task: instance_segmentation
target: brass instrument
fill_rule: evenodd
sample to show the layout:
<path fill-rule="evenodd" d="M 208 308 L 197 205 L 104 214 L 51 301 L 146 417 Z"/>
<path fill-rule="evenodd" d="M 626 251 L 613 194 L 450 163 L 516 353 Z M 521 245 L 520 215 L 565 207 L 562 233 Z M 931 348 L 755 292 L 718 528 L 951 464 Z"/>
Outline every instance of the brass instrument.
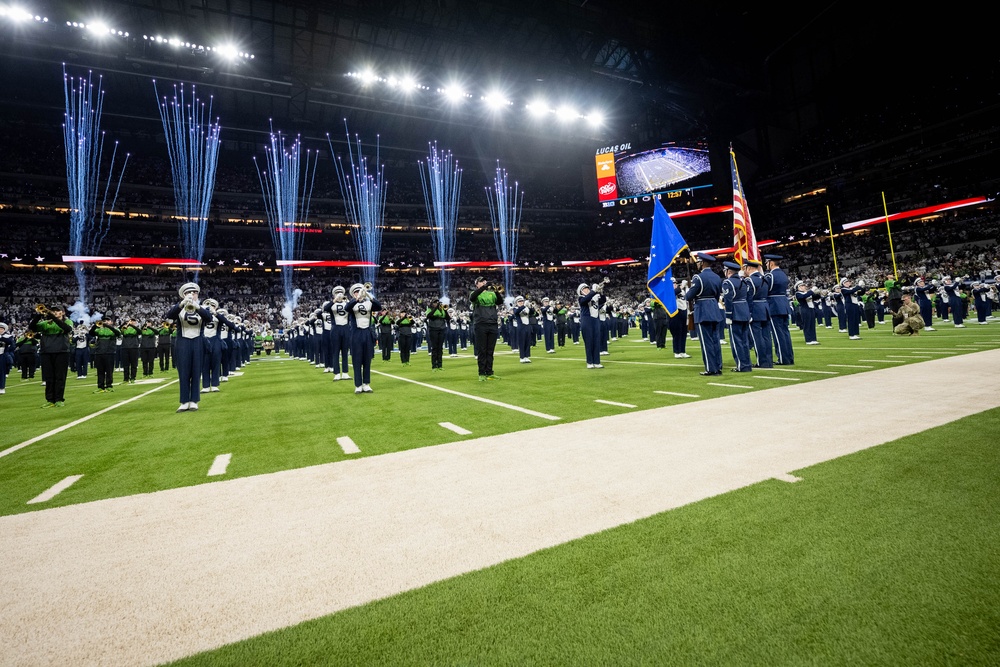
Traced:
<path fill-rule="evenodd" d="M 35 307 L 35 312 L 40 315 L 47 316 L 52 314 L 49 308 L 43 304 L 37 304 Z"/>
<path fill-rule="evenodd" d="M 187 313 L 192 314 L 197 311 L 197 306 L 192 298 L 186 296 L 181 302 L 181 306 L 183 310 Z"/>

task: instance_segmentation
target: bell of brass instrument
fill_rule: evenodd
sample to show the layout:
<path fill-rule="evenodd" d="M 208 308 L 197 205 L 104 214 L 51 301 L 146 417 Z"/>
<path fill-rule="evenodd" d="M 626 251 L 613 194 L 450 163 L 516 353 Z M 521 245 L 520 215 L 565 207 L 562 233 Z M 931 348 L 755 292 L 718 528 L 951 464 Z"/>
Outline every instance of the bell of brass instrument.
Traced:
<path fill-rule="evenodd" d="M 183 310 L 187 313 L 193 313 L 197 311 L 197 306 L 194 301 L 190 298 L 185 298 L 181 303 Z"/>
<path fill-rule="evenodd" d="M 48 307 L 43 304 L 37 304 L 35 307 L 35 313 L 46 316 L 52 314 Z"/>

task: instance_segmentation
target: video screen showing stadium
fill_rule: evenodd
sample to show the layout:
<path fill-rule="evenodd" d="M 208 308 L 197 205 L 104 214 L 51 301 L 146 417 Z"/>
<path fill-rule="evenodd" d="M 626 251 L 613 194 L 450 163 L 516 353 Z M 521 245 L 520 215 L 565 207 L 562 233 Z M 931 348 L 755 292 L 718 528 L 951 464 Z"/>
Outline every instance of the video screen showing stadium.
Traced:
<path fill-rule="evenodd" d="M 631 142 L 599 149 L 596 158 L 597 179 L 599 201 L 605 206 L 656 194 L 678 193 L 711 186 L 711 164 L 707 140 L 698 140 L 687 142 L 668 142 L 649 148 L 633 149 Z"/>

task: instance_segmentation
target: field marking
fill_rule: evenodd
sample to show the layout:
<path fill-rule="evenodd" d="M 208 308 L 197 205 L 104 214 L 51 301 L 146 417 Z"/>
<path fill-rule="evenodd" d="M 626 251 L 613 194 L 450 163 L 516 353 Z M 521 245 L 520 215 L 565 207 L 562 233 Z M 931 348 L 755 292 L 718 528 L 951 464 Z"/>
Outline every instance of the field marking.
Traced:
<path fill-rule="evenodd" d="M 920 358 L 918 357 L 929 358 L 934 358 L 929 356 L 916 353 L 912 353 L 909 355 L 887 355 L 887 358 L 905 359 Z"/>
<path fill-rule="evenodd" d="M 755 373 L 753 376 L 756 379 L 781 380 L 779 381 L 801 381 L 801 378 L 787 377 L 768 376 L 764 375 L 759 375 Z"/>
<path fill-rule="evenodd" d="M 795 483 L 803 480 L 803 479 L 787 473 L 781 473 L 783 474 L 774 475 L 773 479 L 789 483 Z"/>
<path fill-rule="evenodd" d="M 454 424 L 450 422 L 440 422 L 439 425 L 460 435 L 470 435 L 472 432 L 468 430 Z"/>
<path fill-rule="evenodd" d="M 839 374 L 839 372 L 833 371 L 811 370 L 803 369 L 781 368 L 775 367 L 766 369 L 768 371 L 779 372 L 802 373 L 806 373 L 830 375 L 834 375 Z"/>
<path fill-rule="evenodd" d="M 638 406 L 630 404 L 600 399 L 595 399 L 594 402 L 613 406 L 631 408 L 637 408 Z"/>
<path fill-rule="evenodd" d="M 44 439 L 62 432 L 74 426 L 78 425 L 112 410 L 144 397 L 178 382 L 180 380 L 175 380 L 128 399 L 81 418 L 62 426 L 13 446 L 0 452 L 0 458 L 5 456 Z"/>
<path fill-rule="evenodd" d="M 665 391 L 661 390 L 654 390 L 653 394 L 654 393 L 658 394 L 675 396 L 682 397 L 699 398 L 699 395 L 685 393 Z"/>
<path fill-rule="evenodd" d="M 225 474 L 232 457 L 232 453 L 229 453 L 216 456 L 206 476 L 217 476 Z"/>
<path fill-rule="evenodd" d="M 84 476 L 82 475 L 73 475 L 65 478 L 45 491 L 43 493 L 28 501 L 27 504 L 35 504 L 45 502 L 51 499 L 69 487 Z"/>
<path fill-rule="evenodd" d="M 899 360 L 879 359 L 859 359 L 859 361 L 867 362 L 872 363 L 887 363 L 900 364 L 907 362 Z"/>
<path fill-rule="evenodd" d="M 372 373 L 415 384 L 427 388 L 447 393 L 469 399 L 520 412 L 533 416 L 553 421 L 560 420 L 560 417 L 547 414 L 510 404 L 445 388 L 379 371 L 372 369 Z"/>
<path fill-rule="evenodd" d="M 360 453 L 360 449 L 349 436 L 341 436 L 335 440 L 345 454 L 353 454 Z"/>
<path fill-rule="evenodd" d="M 875 368 L 874 366 L 866 365 L 839 364 L 826 364 L 830 367 L 860 368 L 871 369 Z"/>
<path fill-rule="evenodd" d="M 724 387 L 731 388 L 752 389 L 755 387 L 744 385 L 740 385 L 710 382 L 706 384 L 714 386 Z"/>
<path fill-rule="evenodd" d="M 603 359 L 601 363 L 629 364 L 632 365 L 649 365 L 663 367 L 703 367 L 702 364 L 679 363 L 657 362 L 648 362 L 630 361 Z M 584 362 L 585 358 L 573 357 L 575 358 L 563 357 L 554 357 L 551 359 L 556 360 L 580 362 Z"/>

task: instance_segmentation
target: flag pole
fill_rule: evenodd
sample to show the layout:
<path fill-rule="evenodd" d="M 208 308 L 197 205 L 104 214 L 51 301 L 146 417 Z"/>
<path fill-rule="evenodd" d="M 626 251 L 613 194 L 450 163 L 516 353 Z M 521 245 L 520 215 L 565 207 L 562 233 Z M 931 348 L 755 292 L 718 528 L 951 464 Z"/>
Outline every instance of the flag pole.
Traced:
<path fill-rule="evenodd" d="M 830 233 L 830 237 L 836 280 L 839 284 L 840 280 L 835 248 L 833 230 L 831 219 L 829 206 L 826 204 L 826 209 L 828 220 L 828 228 Z"/>
<path fill-rule="evenodd" d="M 886 223 L 891 255 L 893 264 L 894 276 L 898 281 L 898 272 L 891 234 L 891 230 L 889 222 L 889 219 L 884 191 L 882 191 L 882 197 L 884 212 Z"/>

